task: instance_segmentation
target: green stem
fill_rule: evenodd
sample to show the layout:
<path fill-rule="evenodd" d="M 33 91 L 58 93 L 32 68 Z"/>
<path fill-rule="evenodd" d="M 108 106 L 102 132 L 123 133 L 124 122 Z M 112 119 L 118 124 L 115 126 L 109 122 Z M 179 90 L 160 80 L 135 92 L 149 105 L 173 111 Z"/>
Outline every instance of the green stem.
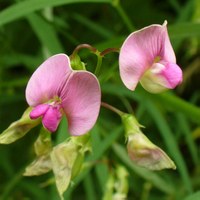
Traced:
<path fill-rule="evenodd" d="M 135 29 L 135 28 L 132 23 L 131 21 L 122 7 L 119 2 L 120 1 L 115 1 L 117 2 L 113 3 L 113 5 L 116 9 L 118 13 L 122 19 L 124 23 L 127 27 L 130 32 L 134 31 Z"/>
<path fill-rule="evenodd" d="M 85 48 L 90 50 L 91 52 L 96 53 L 97 49 L 88 44 L 81 44 L 77 46 L 74 50 L 71 56 L 69 56 L 73 58 L 73 56 L 75 56 L 80 50 Z"/>
<path fill-rule="evenodd" d="M 118 48 L 108 48 L 106 49 L 100 53 L 100 57 L 101 55 L 102 57 L 106 55 L 107 54 L 114 52 L 115 52 L 119 53 L 120 49 Z"/>
<path fill-rule="evenodd" d="M 149 198 L 150 191 L 152 188 L 152 184 L 149 182 L 148 182 L 144 183 L 144 185 L 142 195 L 141 200 L 148 200 Z"/>
<path fill-rule="evenodd" d="M 112 106 L 111 105 L 104 102 L 101 102 L 101 106 L 102 106 L 114 112 L 120 116 L 120 117 L 125 113 L 116 108 Z"/>
<path fill-rule="evenodd" d="M 96 54 L 97 58 L 97 63 L 96 68 L 94 73 L 97 77 L 98 76 L 101 68 L 102 63 L 102 59 L 103 57 L 99 54 L 101 53 L 97 51 L 95 54 Z"/>

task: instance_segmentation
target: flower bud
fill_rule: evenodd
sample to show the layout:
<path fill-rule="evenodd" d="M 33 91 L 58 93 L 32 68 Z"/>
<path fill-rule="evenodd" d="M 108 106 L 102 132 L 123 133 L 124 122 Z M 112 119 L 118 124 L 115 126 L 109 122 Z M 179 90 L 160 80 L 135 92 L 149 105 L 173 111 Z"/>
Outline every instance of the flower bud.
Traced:
<path fill-rule="evenodd" d="M 79 58 L 78 54 L 74 54 L 74 55 L 70 57 L 71 65 L 72 69 L 75 70 L 86 70 L 85 65 L 85 63 L 81 61 L 80 56 Z"/>
<path fill-rule="evenodd" d="M 141 132 L 140 128 L 141 126 L 133 115 L 128 114 L 124 114 L 122 117 L 122 121 L 124 125 L 125 129 L 125 133 L 128 140 L 127 148 L 130 159 L 135 163 L 140 166 L 147 168 L 151 170 L 160 170 L 165 168 L 169 168 L 176 169 L 176 167 L 174 163 L 167 155 L 164 151 L 154 144 Z"/>
<path fill-rule="evenodd" d="M 132 161 L 133 161 L 140 166 L 147 168 L 151 170 L 160 170 L 165 168 L 169 168 L 176 169 L 176 167 L 174 163 L 167 155 L 164 151 L 157 146 L 152 143 L 144 134 L 140 132 L 132 135 L 128 137 L 128 144 L 127 146 L 128 154 Z"/>

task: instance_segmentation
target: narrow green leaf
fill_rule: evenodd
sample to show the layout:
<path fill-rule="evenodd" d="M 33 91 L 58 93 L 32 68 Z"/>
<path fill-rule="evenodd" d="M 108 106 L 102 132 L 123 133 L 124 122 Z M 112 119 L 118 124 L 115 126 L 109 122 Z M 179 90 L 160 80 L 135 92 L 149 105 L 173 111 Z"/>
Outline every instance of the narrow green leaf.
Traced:
<path fill-rule="evenodd" d="M 1 12 L 0 13 L 0 26 L 18 19 L 18 18 L 23 17 L 35 11 L 40 10 L 46 7 L 52 7 L 57 6 L 74 3 L 109 3 L 112 1 L 110 0 L 28 0 L 24 1 L 21 1 L 12 5 Z"/>
<path fill-rule="evenodd" d="M 53 27 L 41 17 L 38 15 L 34 13 L 29 15 L 28 14 L 27 18 L 37 36 L 40 41 L 43 45 L 43 46 L 47 48 L 51 54 L 59 53 L 64 52 L 64 50 L 59 41 L 55 31 Z"/>
<path fill-rule="evenodd" d="M 85 177 L 84 182 L 84 186 L 86 193 L 87 200 L 96 200 L 96 196 L 97 196 L 95 193 L 94 182 L 93 184 L 92 178 L 90 174 L 89 174 Z"/>
<path fill-rule="evenodd" d="M 171 39 L 184 39 L 189 37 L 193 38 L 194 37 L 199 37 L 200 35 L 200 24 L 198 23 L 194 23 L 188 22 L 190 23 L 181 23 L 177 24 L 179 23 L 169 26 L 168 30 L 169 32 L 169 34 Z M 189 30 L 191 31 L 188 31 Z"/>
<path fill-rule="evenodd" d="M 167 92 L 160 94 L 152 94 L 148 93 L 142 89 L 138 88 L 134 93 L 128 90 L 124 87 L 120 85 L 116 84 L 105 84 L 101 86 L 103 93 L 108 93 L 114 95 L 121 96 L 125 96 L 137 101 L 142 102 L 143 100 L 144 99 L 149 98 L 158 103 L 164 105 L 166 110 L 173 110 L 175 107 L 177 112 L 180 112 L 195 122 L 199 124 L 200 124 L 200 108 L 176 96 L 169 92 Z"/>
<path fill-rule="evenodd" d="M 176 0 L 168 0 L 171 5 L 174 9 L 175 11 L 179 13 L 181 10 L 181 6 L 180 6 L 178 1 Z"/>
<path fill-rule="evenodd" d="M 105 184 L 108 179 L 109 172 L 108 170 L 108 166 L 106 164 L 106 157 L 105 160 L 103 159 L 102 162 L 98 163 L 99 164 L 95 166 L 95 172 L 100 186 L 99 189 L 102 193 L 103 192 L 105 191 L 105 187 L 106 185 Z M 105 164 L 104 162 L 105 161 Z"/>
<path fill-rule="evenodd" d="M 0 199 L 3 200 L 8 200 L 10 198 L 10 194 L 12 194 L 13 190 L 16 189 L 17 186 L 20 182 L 23 176 L 22 175 L 23 170 L 21 170 L 19 171 L 13 175 L 13 177 L 9 180 L 7 184 L 6 184 L 4 189 L 0 195 Z"/>
<path fill-rule="evenodd" d="M 88 19 L 82 15 L 76 13 L 72 15 L 72 19 L 73 18 L 78 22 L 84 25 L 95 33 L 98 34 L 104 38 L 109 39 L 107 38 L 111 38 L 113 35 L 113 33 L 107 29 L 93 21 Z"/>
<path fill-rule="evenodd" d="M 192 186 L 190 178 L 185 162 L 176 142 L 176 140 L 168 125 L 166 121 L 161 113 L 155 105 L 153 101 L 147 100 L 146 101 L 146 108 L 151 115 L 155 122 L 159 130 L 161 135 L 163 138 L 165 143 L 166 143 L 168 150 L 172 156 L 182 177 L 183 183 L 184 181 L 185 186 L 190 193 L 193 191 Z"/>
<path fill-rule="evenodd" d="M 189 124 L 184 115 L 180 114 L 175 115 L 177 116 L 178 121 L 180 125 L 179 127 L 180 127 L 182 134 L 185 138 L 187 144 L 192 158 L 195 165 L 198 165 L 198 159 L 199 161 L 198 154 L 198 150 L 196 144 L 195 146 L 195 142 L 192 136 L 192 131 L 190 129 Z"/>
<path fill-rule="evenodd" d="M 96 143 L 95 148 L 95 152 L 90 156 L 89 156 L 88 160 L 96 160 L 100 158 L 103 154 L 110 146 L 120 135 L 120 134 L 122 131 L 122 126 L 120 126 L 115 129 L 114 129 L 112 133 L 106 136 L 106 137 L 101 143 L 97 145 Z M 92 135 L 93 137 L 93 134 Z"/>
<path fill-rule="evenodd" d="M 190 195 L 183 199 L 186 200 L 199 200 L 200 198 L 200 191 L 198 191 Z"/>

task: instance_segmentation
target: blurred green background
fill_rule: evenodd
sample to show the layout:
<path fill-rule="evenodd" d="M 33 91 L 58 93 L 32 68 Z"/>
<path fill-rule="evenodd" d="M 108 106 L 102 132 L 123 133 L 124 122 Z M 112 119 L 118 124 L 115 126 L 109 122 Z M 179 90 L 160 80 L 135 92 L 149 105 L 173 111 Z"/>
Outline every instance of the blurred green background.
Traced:
<path fill-rule="evenodd" d="M 118 53 L 112 53 L 104 57 L 99 79 L 102 89 L 102 100 L 109 103 L 126 112 L 134 111 L 140 123 L 146 127 L 143 131 L 153 142 L 165 150 L 177 165 L 177 170 L 166 170 L 154 172 L 135 166 L 129 159 L 126 152 L 126 146 L 123 129 L 119 117 L 102 107 L 97 123 L 92 131 L 93 154 L 88 155 L 87 161 L 90 166 L 77 178 L 65 194 L 65 199 L 82 200 L 98 200 L 103 198 L 106 190 L 106 183 L 110 174 L 115 170 L 117 164 L 123 165 L 129 173 L 128 179 L 129 185 L 128 200 L 200 200 L 200 194 L 200 147 L 200 78 L 200 0 L 165 0 L 161 1 L 153 0 L 33 0 L 16 1 L 12 0 L 0 0 L 0 132 L 7 128 L 12 122 L 20 118 L 27 105 L 25 98 L 25 87 L 33 71 L 48 57 L 54 54 L 63 52 L 70 55 L 76 46 L 82 43 L 89 43 L 100 51 L 110 47 L 119 48 L 126 37 L 133 31 L 151 24 L 161 24 L 167 19 L 170 38 L 177 57 L 177 63 L 184 71 L 184 82 L 175 90 L 156 95 L 152 95 L 146 92 L 139 86 L 134 93 L 127 90 L 119 78 L 118 61 Z M 30 163 L 34 158 L 33 144 L 38 135 L 39 128 L 35 128 L 23 138 L 9 145 L 0 145 L 0 200 L 42 200 L 46 199 L 53 200 L 59 200 L 52 173 L 38 177 L 23 177 L 22 174 L 26 165 Z M 80 56 L 89 71 L 94 72 L 96 64 L 96 56 L 90 54 L 88 50 L 80 50 Z M 55 144 L 64 140 L 68 135 L 66 128 L 66 122 L 62 121 L 58 131 L 52 137 Z"/>

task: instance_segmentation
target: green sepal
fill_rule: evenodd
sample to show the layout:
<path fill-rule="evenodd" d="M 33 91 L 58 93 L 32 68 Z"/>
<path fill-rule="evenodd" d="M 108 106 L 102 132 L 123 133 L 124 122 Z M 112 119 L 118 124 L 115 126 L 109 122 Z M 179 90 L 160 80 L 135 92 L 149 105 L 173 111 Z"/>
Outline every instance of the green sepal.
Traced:
<path fill-rule="evenodd" d="M 86 70 L 85 63 L 82 62 L 78 54 L 72 54 L 74 55 L 70 57 L 71 66 L 73 70 Z"/>
<path fill-rule="evenodd" d="M 38 137 L 34 144 L 34 147 L 36 155 L 39 156 L 43 155 L 48 154 L 50 153 L 52 149 L 51 134 L 48 130 L 43 127 L 41 129 Z"/>
<path fill-rule="evenodd" d="M 143 127 L 137 120 L 134 115 L 125 113 L 124 112 L 121 116 L 122 121 L 125 131 L 125 136 L 128 137 L 128 136 L 133 134 L 136 133 L 141 132 L 140 128 Z"/>
<path fill-rule="evenodd" d="M 50 156 L 49 154 L 45 154 L 45 155 L 40 156 L 35 159 L 31 164 L 27 166 L 24 173 L 22 174 L 25 176 L 37 176 L 47 173 L 52 169 L 52 165 L 51 161 Z"/>
<path fill-rule="evenodd" d="M 73 180 L 80 172 L 83 166 L 84 158 L 85 157 L 83 152 L 80 152 L 78 153 L 73 165 L 72 170 L 71 179 Z"/>
<path fill-rule="evenodd" d="M 28 107 L 20 119 L 14 122 L 4 131 L 3 132 L 0 136 L 0 144 L 9 144 L 16 141 L 17 140 L 23 137 L 29 131 L 34 127 L 40 123 L 40 119 L 32 120 L 30 119 L 29 115 L 32 109 L 32 107 Z"/>
<path fill-rule="evenodd" d="M 91 142 L 91 138 L 89 133 L 79 136 L 72 136 L 71 138 L 74 144 L 76 144 L 84 154 L 86 152 L 89 151 L 91 152 L 92 151 Z"/>

